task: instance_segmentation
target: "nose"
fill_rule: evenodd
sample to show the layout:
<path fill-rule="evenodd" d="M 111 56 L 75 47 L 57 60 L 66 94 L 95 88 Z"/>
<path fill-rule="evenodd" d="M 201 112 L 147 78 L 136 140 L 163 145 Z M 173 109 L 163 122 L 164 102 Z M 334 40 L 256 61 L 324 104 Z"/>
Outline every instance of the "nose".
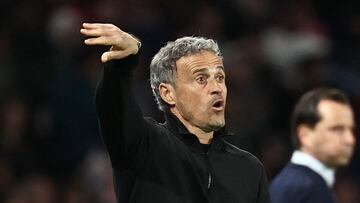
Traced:
<path fill-rule="evenodd" d="M 345 136 L 345 140 L 344 140 L 346 144 L 353 146 L 355 145 L 356 141 L 354 134 L 352 130 L 348 130 L 348 131 Z"/>
<path fill-rule="evenodd" d="M 220 82 L 215 79 L 212 79 L 210 82 L 209 86 L 210 94 L 220 94 L 222 93 L 224 88 L 224 84 Z"/>

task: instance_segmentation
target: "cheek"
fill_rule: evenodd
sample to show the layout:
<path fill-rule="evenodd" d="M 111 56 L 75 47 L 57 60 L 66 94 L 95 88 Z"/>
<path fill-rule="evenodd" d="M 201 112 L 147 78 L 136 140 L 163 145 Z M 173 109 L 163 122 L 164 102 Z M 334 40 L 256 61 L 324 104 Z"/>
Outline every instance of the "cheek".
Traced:
<path fill-rule="evenodd" d="M 332 147 L 333 149 L 334 145 L 332 138 L 331 140 L 329 136 L 330 135 L 326 135 L 326 132 L 322 131 L 318 131 L 318 133 L 314 135 L 313 139 L 309 141 L 312 145 L 312 148 L 316 151 L 317 151 L 322 154 L 328 154 Z"/>
<path fill-rule="evenodd" d="M 328 148 L 335 147 L 336 145 L 337 140 L 334 139 L 333 135 L 327 134 L 329 135 L 326 135 L 322 136 L 322 139 L 318 139 L 318 143 L 317 143 L 319 146 L 322 145 L 326 146 Z"/>
<path fill-rule="evenodd" d="M 203 107 L 206 102 L 206 97 L 201 90 L 196 90 L 190 89 L 192 90 L 188 90 L 185 94 L 183 94 L 184 101 L 186 101 L 188 102 L 190 106 L 195 106 L 193 107 L 199 108 Z"/>
<path fill-rule="evenodd" d="M 191 112 L 194 114 L 204 108 L 204 101 L 203 97 L 196 92 L 194 91 L 185 91 L 178 95 L 178 102 L 179 106 L 181 106 L 189 112 Z"/>
<path fill-rule="evenodd" d="M 326 150 L 326 153 L 331 155 L 332 156 L 338 156 L 342 153 L 341 140 L 335 135 L 328 135 L 332 137 L 330 137 L 328 138 L 323 140 L 322 143 L 320 141 L 319 146 L 324 145 L 323 150 Z"/>

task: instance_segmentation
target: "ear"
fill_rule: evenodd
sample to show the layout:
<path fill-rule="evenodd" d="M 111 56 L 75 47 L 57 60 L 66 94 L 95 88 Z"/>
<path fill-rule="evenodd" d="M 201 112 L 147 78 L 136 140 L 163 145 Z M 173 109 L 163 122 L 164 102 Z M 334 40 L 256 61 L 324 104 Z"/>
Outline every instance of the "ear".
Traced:
<path fill-rule="evenodd" d="M 306 148 L 306 149 L 312 146 L 314 142 L 313 143 L 312 129 L 308 126 L 304 124 L 300 124 L 297 128 L 297 135 L 299 139 L 300 143 L 300 148 Z"/>
<path fill-rule="evenodd" d="M 163 100 L 164 101 L 170 105 L 175 105 L 176 102 L 175 93 L 174 87 L 170 84 L 161 83 L 159 86 L 159 93 L 161 97 Z"/>

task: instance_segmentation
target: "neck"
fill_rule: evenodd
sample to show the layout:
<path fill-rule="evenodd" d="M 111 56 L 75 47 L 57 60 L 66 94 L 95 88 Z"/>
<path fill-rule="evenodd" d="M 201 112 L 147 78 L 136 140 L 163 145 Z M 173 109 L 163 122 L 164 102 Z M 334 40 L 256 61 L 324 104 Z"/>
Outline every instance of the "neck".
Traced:
<path fill-rule="evenodd" d="M 209 132 L 206 132 L 204 131 L 200 128 L 191 124 L 185 119 L 184 119 L 178 111 L 174 109 L 170 109 L 170 110 L 180 121 L 188 130 L 188 131 L 196 136 L 201 144 L 210 144 L 212 141 L 214 132 L 213 131 Z"/>
<path fill-rule="evenodd" d="M 182 121 L 181 121 L 190 132 L 196 136 L 201 144 L 210 144 L 212 142 L 213 136 L 214 131 L 206 133 L 202 130 L 187 123 L 187 124 Z"/>
<path fill-rule="evenodd" d="M 336 168 L 336 166 L 334 166 L 327 164 L 321 156 L 317 156 L 316 153 L 315 153 L 311 150 L 307 149 L 309 148 L 304 147 L 300 147 L 299 151 L 307 154 L 311 156 L 319 161 L 326 166 L 335 170 Z"/>

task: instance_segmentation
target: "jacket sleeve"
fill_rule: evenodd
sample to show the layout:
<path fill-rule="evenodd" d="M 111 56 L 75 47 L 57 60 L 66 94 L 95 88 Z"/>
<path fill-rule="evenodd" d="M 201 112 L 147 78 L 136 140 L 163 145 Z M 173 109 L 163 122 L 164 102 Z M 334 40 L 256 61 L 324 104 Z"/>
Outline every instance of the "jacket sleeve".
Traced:
<path fill-rule="evenodd" d="M 120 170 L 124 168 L 130 170 L 135 170 L 141 168 L 145 161 L 148 148 L 149 124 L 145 121 L 132 93 L 132 74 L 138 62 L 138 54 L 136 55 L 132 55 L 120 60 L 114 60 L 106 63 L 100 80 L 96 90 L 96 107 L 102 136 L 108 151 L 113 168 Z"/>
<path fill-rule="evenodd" d="M 270 203 L 270 196 L 268 186 L 268 184 L 265 171 L 262 165 L 262 171 L 259 186 L 258 196 L 258 200 L 257 203 Z"/>

